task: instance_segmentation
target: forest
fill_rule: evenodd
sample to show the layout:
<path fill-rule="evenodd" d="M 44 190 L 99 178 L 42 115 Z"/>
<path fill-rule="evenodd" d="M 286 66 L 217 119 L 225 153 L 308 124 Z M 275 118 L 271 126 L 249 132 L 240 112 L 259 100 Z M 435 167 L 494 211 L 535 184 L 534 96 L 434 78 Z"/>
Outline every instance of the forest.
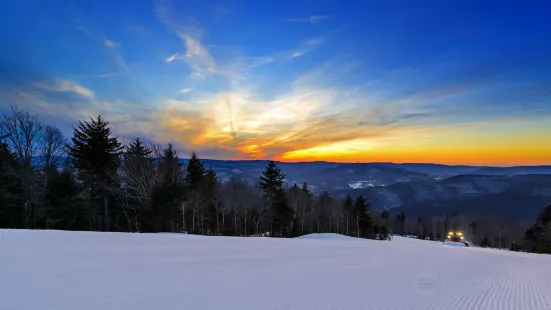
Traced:
<path fill-rule="evenodd" d="M 101 116 L 78 122 L 73 128 L 72 136 L 66 138 L 59 128 L 47 124 L 36 115 L 14 106 L 0 118 L 0 228 L 130 232 L 135 233 L 166 232 L 208 235 L 293 237 L 311 233 L 336 233 L 363 238 L 387 240 L 393 235 L 405 235 L 424 239 L 443 240 L 449 230 L 461 230 L 473 245 L 539 253 L 551 253 L 551 205 L 543 209 L 532 225 L 491 217 L 451 213 L 443 217 L 422 218 L 416 215 L 394 214 L 389 210 L 375 210 L 362 195 L 353 199 L 349 194 L 343 201 L 334 198 L 326 191 L 314 193 L 307 183 L 289 185 L 285 181 L 285 173 L 271 160 L 255 183 L 246 182 L 235 176 L 222 180 L 213 170 L 205 166 L 195 151 L 188 155 L 186 165 L 172 143 L 164 145 L 147 142 L 139 138 L 124 143 L 112 133 L 109 121 Z"/>

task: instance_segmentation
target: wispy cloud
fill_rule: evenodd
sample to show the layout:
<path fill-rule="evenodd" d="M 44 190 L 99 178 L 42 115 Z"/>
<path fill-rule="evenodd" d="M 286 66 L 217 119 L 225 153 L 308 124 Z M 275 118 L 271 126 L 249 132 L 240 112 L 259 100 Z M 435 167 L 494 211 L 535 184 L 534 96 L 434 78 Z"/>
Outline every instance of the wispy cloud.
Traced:
<path fill-rule="evenodd" d="M 217 70 L 216 62 L 214 58 L 210 53 L 207 47 L 202 44 L 200 37 L 190 32 L 180 31 L 177 34 L 179 38 L 183 41 L 186 49 L 186 52 L 181 59 L 183 59 L 194 72 L 204 76 L 218 73 Z"/>
<path fill-rule="evenodd" d="M 292 22 L 296 22 L 307 23 L 313 24 L 322 20 L 329 19 L 333 17 L 329 15 L 314 15 L 304 18 L 286 18 L 285 20 Z"/>
<path fill-rule="evenodd" d="M 307 53 L 311 51 L 317 46 L 321 45 L 325 42 L 323 38 L 317 38 L 313 39 L 307 40 L 306 41 L 302 43 L 300 47 L 296 50 L 292 52 L 291 57 L 294 58 L 302 56 Z"/>
<path fill-rule="evenodd" d="M 95 94 L 90 90 L 82 86 L 70 81 L 66 80 L 57 80 L 55 81 L 43 82 L 45 81 L 31 83 L 31 85 L 35 87 L 43 90 L 59 92 L 71 92 L 75 93 L 84 97 L 93 98 Z"/>
<path fill-rule="evenodd" d="M 120 46 L 120 43 L 118 43 L 114 41 L 107 39 L 104 42 L 105 46 L 109 47 L 110 48 L 116 48 Z"/>
<path fill-rule="evenodd" d="M 112 56 L 120 72 L 124 73 L 133 78 L 133 75 L 129 72 L 129 67 L 121 54 L 118 50 L 121 45 L 120 43 L 110 39 L 106 37 L 102 31 L 96 27 L 94 25 L 89 19 L 83 17 L 81 18 L 72 18 L 76 29 L 86 35 L 91 37 L 95 40 L 99 40 L 105 47 L 109 49 Z"/>
<path fill-rule="evenodd" d="M 153 110 L 142 106 L 138 106 L 134 103 L 120 100 L 108 101 L 97 98 L 93 91 L 75 82 L 63 79 L 47 79 L 18 85 L 16 89 L 0 84 L 0 101 L 7 101 L 20 107 L 41 115 L 48 119 L 54 119 L 57 125 L 61 124 L 69 128 L 77 121 L 97 116 L 99 114 L 106 116 L 112 123 L 114 131 L 118 134 L 127 134 L 131 135 L 144 133 L 149 134 L 153 129 L 152 120 L 149 116 L 154 114 Z M 134 112 L 144 114 L 138 118 Z"/>
<path fill-rule="evenodd" d="M 167 29 L 179 38 L 185 48 L 185 52 L 176 52 L 165 58 L 165 62 L 170 63 L 176 60 L 183 60 L 191 70 L 190 77 L 204 77 L 219 74 L 215 58 L 212 56 L 207 45 L 202 42 L 202 29 L 198 22 L 174 20 L 174 15 L 178 15 L 177 12 L 170 7 L 169 3 L 161 1 L 156 2 L 155 11 L 158 19 L 166 25 Z M 187 18 L 191 21 L 191 16 Z"/>
<path fill-rule="evenodd" d="M 82 79 L 100 79 L 109 78 L 117 76 L 119 76 L 123 73 L 119 72 L 110 72 L 108 73 L 100 74 L 96 74 L 80 75 L 76 76 L 77 78 Z"/>
<path fill-rule="evenodd" d="M 181 59 L 184 57 L 182 56 L 178 53 L 175 53 L 171 55 L 165 59 L 165 62 L 169 63 L 177 59 Z"/>
<path fill-rule="evenodd" d="M 194 90 L 192 89 L 194 88 L 184 88 L 180 90 L 179 93 L 182 94 L 188 93 Z"/>

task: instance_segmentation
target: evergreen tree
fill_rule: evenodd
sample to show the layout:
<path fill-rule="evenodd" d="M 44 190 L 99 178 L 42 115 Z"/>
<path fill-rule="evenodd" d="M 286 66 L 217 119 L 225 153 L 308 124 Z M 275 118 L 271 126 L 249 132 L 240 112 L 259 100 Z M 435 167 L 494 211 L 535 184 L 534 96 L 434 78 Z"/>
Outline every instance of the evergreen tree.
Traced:
<path fill-rule="evenodd" d="M 271 224 L 271 234 L 277 233 L 283 237 L 287 234 L 286 230 L 294 216 L 294 211 L 288 204 L 285 190 L 283 188 L 283 181 L 285 176 L 274 161 L 270 161 L 260 177 L 259 184 L 260 187 L 263 191 L 266 199 L 270 206 Z"/>
<path fill-rule="evenodd" d="M 151 208 L 148 212 L 146 218 L 150 219 L 145 228 L 148 231 L 156 231 L 177 232 L 185 229 L 183 213 L 181 208 L 185 195 L 184 181 L 182 169 L 183 165 L 180 161 L 177 152 L 170 143 L 163 151 L 163 155 L 159 164 L 161 175 L 161 181 L 159 185 L 154 188 L 152 195 L 152 204 Z"/>
<path fill-rule="evenodd" d="M 47 184 L 45 197 L 46 211 L 46 219 L 45 228 L 51 229 L 72 230 L 86 230 L 87 223 L 87 219 L 86 215 L 87 211 L 84 207 L 86 203 L 81 195 L 83 192 L 82 188 L 77 184 L 71 172 L 66 169 L 61 172 L 54 171 L 49 175 Z"/>
<path fill-rule="evenodd" d="M 183 181 L 185 182 L 185 180 L 182 169 L 183 169 L 183 164 L 179 158 L 178 153 L 170 142 L 163 151 L 162 158 L 160 164 L 160 170 L 162 175 L 165 182 L 172 183 Z"/>
<path fill-rule="evenodd" d="M 372 232 L 373 220 L 371 215 L 370 206 L 366 201 L 362 195 L 357 197 L 357 198 L 354 204 L 354 211 L 356 219 L 357 237 L 367 238 L 371 237 Z"/>
<path fill-rule="evenodd" d="M 200 160 L 196 153 L 197 152 L 193 152 L 189 160 L 186 168 L 187 172 L 185 179 L 186 184 L 190 190 L 195 190 L 199 188 L 202 184 L 204 178 L 206 174 L 206 169 L 204 165 Z"/>
<path fill-rule="evenodd" d="M 542 209 L 538 216 L 537 215 L 536 223 L 529 228 L 525 233 L 524 240 L 525 246 L 529 251 L 537 253 L 542 253 L 551 254 L 551 205 L 550 205 L 543 209 Z"/>
<path fill-rule="evenodd" d="M 292 220 L 294 215 L 294 211 L 288 204 L 286 194 L 284 190 L 280 190 L 275 193 L 272 202 L 271 210 L 272 228 L 272 234 L 277 233 L 282 237 L 287 237 L 288 232 L 287 228 Z"/>
<path fill-rule="evenodd" d="M 389 239 L 389 221 L 390 215 L 388 211 L 387 210 L 383 210 L 381 214 L 382 222 L 383 222 L 380 228 L 380 232 L 381 240 L 385 240 Z"/>
<path fill-rule="evenodd" d="M 96 119 L 92 119 L 88 122 L 79 121 L 78 127 L 73 129 L 72 145 L 67 145 L 68 151 L 68 155 L 78 172 L 78 176 L 85 185 L 90 188 L 93 193 L 94 200 L 94 204 L 100 204 L 104 207 L 99 213 L 103 219 L 103 229 L 107 231 L 111 230 L 110 209 L 110 205 L 113 193 L 113 189 L 116 185 L 116 174 L 123 148 L 116 137 L 113 137 L 108 123 L 99 114 Z"/>
<path fill-rule="evenodd" d="M 198 233 L 201 228 L 202 220 L 201 222 L 199 211 L 205 211 L 204 207 L 212 201 L 211 197 L 207 196 L 209 191 L 207 188 L 208 181 L 206 176 L 207 174 L 207 170 L 195 151 L 191 155 L 186 167 L 187 173 L 185 177 L 185 182 L 187 189 L 187 197 L 186 201 L 191 205 L 191 233 Z"/>
<path fill-rule="evenodd" d="M 135 138 L 126 148 L 124 155 L 125 159 L 127 160 L 134 157 L 136 158 L 145 159 L 151 159 L 152 150 L 145 146 L 142 141 L 138 138 Z"/>
<path fill-rule="evenodd" d="M 405 222 L 406 218 L 404 212 L 400 212 L 402 213 L 396 216 L 395 225 L 396 230 L 395 233 L 400 234 L 405 234 Z"/>
<path fill-rule="evenodd" d="M 21 206 L 24 200 L 24 189 L 23 184 L 17 176 L 17 172 L 20 168 L 20 165 L 16 158 L 15 154 L 10 150 L 7 144 L 0 139 L 0 228 L 24 228 L 25 218 L 24 210 Z"/>
<path fill-rule="evenodd" d="M 381 218 L 388 224 L 388 222 L 390 215 L 388 211 L 387 210 L 383 210 L 381 214 Z"/>
<path fill-rule="evenodd" d="M 301 190 L 308 198 L 312 197 L 312 194 L 308 186 L 307 182 L 303 182 L 303 184 L 301 186 Z"/>
<path fill-rule="evenodd" d="M 260 181 L 259 183 L 260 187 L 268 197 L 273 197 L 279 191 L 283 190 L 283 185 L 285 176 L 277 165 L 274 161 L 270 161 L 267 166 L 263 171 L 263 173 L 260 177 Z"/>

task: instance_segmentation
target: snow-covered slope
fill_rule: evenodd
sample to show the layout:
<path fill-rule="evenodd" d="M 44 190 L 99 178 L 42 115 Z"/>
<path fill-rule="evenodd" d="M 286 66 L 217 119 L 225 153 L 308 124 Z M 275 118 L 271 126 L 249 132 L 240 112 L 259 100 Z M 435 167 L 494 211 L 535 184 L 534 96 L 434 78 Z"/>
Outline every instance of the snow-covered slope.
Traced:
<path fill-rule="evenodd" d="M 330 235 L 291 239 L 209 237 L 172 234 L 134 234 L 46 231 L 0 230 L 0 308 L 14 310 L 78 310 L 223 309 L 420 309 L 424 310 L 437 309 L 516 309 L 551 309 L 551 256 L 443 246 L 438 243 L 397 237 L 391 242 L 364 240 L 344 242 Z"/>
<path fill-rule="evenodd" d="M 334 240 L 357 241 L 365 241 L 364 239 L 356 238 L 340 234 L 332 233 L 313 233 L 315 234 L 310 234 L 297 237 L 295 239 L 319 240 L 325 240 L 323 241 Z"/>

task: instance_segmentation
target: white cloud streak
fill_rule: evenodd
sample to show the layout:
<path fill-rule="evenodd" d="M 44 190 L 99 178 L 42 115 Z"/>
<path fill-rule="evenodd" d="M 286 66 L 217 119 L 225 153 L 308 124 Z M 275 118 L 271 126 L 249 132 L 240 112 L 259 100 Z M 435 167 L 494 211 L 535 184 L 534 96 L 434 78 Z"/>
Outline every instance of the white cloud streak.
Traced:
<path fill-rule="evenodd" d="M 322 38 L 314 38 L 303 42 L 299 48 L 291 53 L 290 57 L 293 58 L 299 57 L 304 55 L 308 53 L 314 49 L 316 47 L 324 43 L 326 41 Z"/>
<path fill-rule="evenodd" d="M 110 48 L 116 48 L 120 46 L 120 44 L 114 41 L 107 39 L 104 40 L 104 45 Z"/>
<path fill-rule="evenodd" d="M 70 81 L 66 80 L 58 80 L 53 82 L 39 82 L 31 83 L 31 85 L 37 88 L 48 91 L 57 92 L 71 92 L 87 98 L 94 98 L 94 93 L 90 90 L 82 86 Z"/>

